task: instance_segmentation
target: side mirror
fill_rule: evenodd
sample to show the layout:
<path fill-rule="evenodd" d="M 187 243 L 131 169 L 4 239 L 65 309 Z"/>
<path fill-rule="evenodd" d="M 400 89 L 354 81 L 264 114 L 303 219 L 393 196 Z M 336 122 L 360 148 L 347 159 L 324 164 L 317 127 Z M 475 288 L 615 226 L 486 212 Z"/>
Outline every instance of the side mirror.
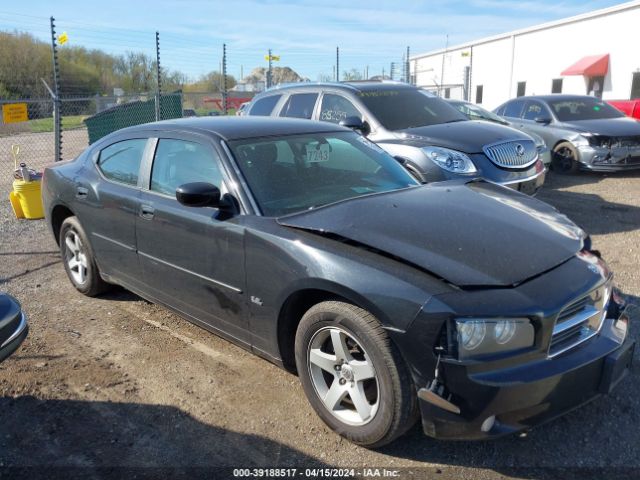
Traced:
<path fill-rule="evenodd" d="M 543 116 L 539 117 L 537 117 L 533 120 L 537 123 L 543 124 L 546 125 L 551 123 L 551 118 Z"/>
<path fill-rule="evenodd" d="M 370 125 L 367 122 L 356 116 L 349 116 L 339 122 L 339 125 L 349 128 L 353 130 L 357 131 L 364 136 L 367 136 L 371 131 Z"/>
<path fill-rule="evenodd" d="M 218 187 L 206 182 L 195 182 L 191 183 L 187 183 L 180 186 L 176 189 L 176 199 L 183 205 L 193 207 L 211 207 L 220 208 L 225 206 L 221 200 L 221 193 Z"/>

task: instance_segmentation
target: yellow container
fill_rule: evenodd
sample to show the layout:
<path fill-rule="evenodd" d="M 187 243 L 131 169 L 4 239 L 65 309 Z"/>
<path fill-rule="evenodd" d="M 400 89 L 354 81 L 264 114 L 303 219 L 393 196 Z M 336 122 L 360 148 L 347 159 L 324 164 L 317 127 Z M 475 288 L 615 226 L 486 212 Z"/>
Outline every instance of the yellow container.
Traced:
<path fill-rule="evenodd" d="M 44 217 L 43 205 L 41 195 L 41 184 L 40 180 L 25 182 L 22 180 L 14 180 L 13 185 L 13 191 L 8 195 L 14 211 L 17 218 L 35 219 L 39 219 Z"/>

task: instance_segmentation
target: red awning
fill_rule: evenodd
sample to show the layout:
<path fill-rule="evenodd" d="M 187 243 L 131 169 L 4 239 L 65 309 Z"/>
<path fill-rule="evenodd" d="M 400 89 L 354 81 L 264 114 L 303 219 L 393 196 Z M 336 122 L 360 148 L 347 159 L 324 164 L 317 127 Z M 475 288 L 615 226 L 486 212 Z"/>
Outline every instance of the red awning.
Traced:
<path fill-rule="evenodd" d="M 588 56 L 583 58 L 565 70 L 561 74 L 562 76 L 577 75 L 582 75 L 591 77 L 596 76 L 604 76 L 608 73 L 609 59 L 609 54 L 601 55 Z"/>

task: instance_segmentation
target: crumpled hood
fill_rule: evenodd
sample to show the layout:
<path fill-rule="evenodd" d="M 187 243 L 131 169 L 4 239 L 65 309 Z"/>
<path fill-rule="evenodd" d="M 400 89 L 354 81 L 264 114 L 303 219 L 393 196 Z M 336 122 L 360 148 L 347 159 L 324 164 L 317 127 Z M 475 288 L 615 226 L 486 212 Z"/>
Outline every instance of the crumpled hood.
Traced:
<path fill-rule="evenodd" d="M 277 218 L 281 225 L 338 236 L 381 251 L 428 271 L 458 286 L 512 286 L 544 272 L 566 261 L 582 249 L 584 232 L 563 215 L 545 203 L 502 187 L 482 181 L 465 182 L 455 180 L 390 192 L 359 197 L 301 213 Z"/>
<path fill-rule="evenodd" d="M 468 120 L 457 122 L 418 127 L 402 130 L 394 133 L 407 136 L 415 142 L 423 142 L 424 146 L 435 145 L 471 154 L 483 152 L 483 146 L 503 141 L 522 139 L 532 139 L 523 132 L 510 127 L 489 122 Z"/>
<path fill-rule="evenodd" d="M 585 120 L 561 123 L 562 126 L 582 132 L 614 137 L 629 136 L 640 136 L 640 122 L 630 118 L 621 118 L 589 120 Z"/>

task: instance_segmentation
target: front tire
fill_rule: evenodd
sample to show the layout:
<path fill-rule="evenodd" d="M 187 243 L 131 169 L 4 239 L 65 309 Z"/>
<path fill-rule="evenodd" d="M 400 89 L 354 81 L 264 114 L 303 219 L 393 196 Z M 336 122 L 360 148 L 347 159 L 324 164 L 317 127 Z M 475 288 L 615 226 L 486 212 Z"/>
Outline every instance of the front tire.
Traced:
<path fill-rule="evenodd" d="M 65 219 L 61 225 L 59 237 L 59 242 L 61 254 L 66 272 L 71 282 L 76 289 L 85 295 L 90 296 L 95 296 L 107 290 L 109 286 L 100 276 L 93 252 L 89 243 L 85 233 L 76 216 L 72 216 Z"/>
<path fill-rule="evenodd" d="M 418 414 L 416 393 L 407 367 L 377 319 L 367 311 L 353 305 L 336 301 L 327 301 L 316 305 L 306 312 L 298 327 L 295 344 L 296 365 L 305 394 L 315 411 L 328 426 L 340 435 L 357 444 L 371 448 L 379 447 L 392 441 L 404 433 L 414 424 Z"/>
<path fill-rule="evenodd" d="M 568 174 L 577 172 L 579 170 L 580 166 L 578 159 L 579 157 L 577 149 L 569 142 L 561 142 L 553 148 L 552 155 L 552 164 L 554 172 L 562 174 Z"/>

